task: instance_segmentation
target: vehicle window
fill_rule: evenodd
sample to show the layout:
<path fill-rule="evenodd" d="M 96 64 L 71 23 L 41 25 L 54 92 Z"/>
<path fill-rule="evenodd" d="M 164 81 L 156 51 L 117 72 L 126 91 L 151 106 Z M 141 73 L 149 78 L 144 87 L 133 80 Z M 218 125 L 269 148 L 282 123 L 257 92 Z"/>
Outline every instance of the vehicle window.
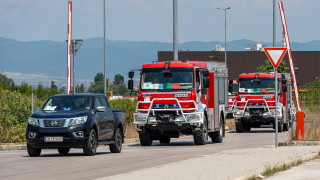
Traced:
<path fill-rule="evenodd" d="M 48 100 L 43 107 L 44 111 L 50 111 L 54 112 L 59 111 L 70 111 L 91 109 L 91 98 L 89 97 L 77 96 L 73 96 L 67 97 L 69 96 L 66 96 L 62 97 L 53 97 Z"/>
<path fill-rule="evenodd" d="M 99 98 L 100 100 L 101 105 L 105 107 L 109 107 L 107 103 L 106 98 L 102 97 Z"/>
<path fill-rule="evenodd" d="M 96 108 L 100 106 L 102 106 L 99 98 L 95 98 L 95 101 L 94 108 Z"/>

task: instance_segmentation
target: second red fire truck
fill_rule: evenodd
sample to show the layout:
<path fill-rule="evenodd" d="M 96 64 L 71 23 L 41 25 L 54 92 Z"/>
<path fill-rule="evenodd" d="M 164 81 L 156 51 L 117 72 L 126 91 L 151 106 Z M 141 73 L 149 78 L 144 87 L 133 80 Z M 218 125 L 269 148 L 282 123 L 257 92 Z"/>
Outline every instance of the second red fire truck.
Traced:
<path fill-rule="evenodd" d="M 238 82 L 239 83 L 238 92 L 234 106 L 234 116 L 236 124 L 236 132 L 241 133 L 244 131 L 250 131 L 252 127 L 259 127 L 262 125 L 273 125 L 275 128 L 275 106 L 277 106 L 278 132 L 280 132 L 288 130 L 294 117 L 294 107 L 292 101 L 292 89 L 290 75 L 278 73 L 277 76 L 277 86 L 279 91 L 275 92 L 275 73 L 244 73 L 239 75 Z M 275 103 L 275 95 L 279 96 L 278 97 L 278 101 Z"/>

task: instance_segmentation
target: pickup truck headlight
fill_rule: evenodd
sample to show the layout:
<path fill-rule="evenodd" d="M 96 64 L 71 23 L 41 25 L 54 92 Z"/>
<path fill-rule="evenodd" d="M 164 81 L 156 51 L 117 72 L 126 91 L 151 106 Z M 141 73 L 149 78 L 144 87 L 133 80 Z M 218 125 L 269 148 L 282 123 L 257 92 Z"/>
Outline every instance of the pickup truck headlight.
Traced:
<path fill-rule="evenodd" d="M 39 127 L 39 120 L 35 118 L 31 117 L 30 116 L 28 122 L 30 125 L 37 126 Z"/>
<path fill-rule="evenodd" d="M 69 126 L 74 126 L 78 125 L 83 124 L 87 121 L 87 116 L 82 116 L 84 117 L 79 117 L 71 118 L 69 124 Z"/>

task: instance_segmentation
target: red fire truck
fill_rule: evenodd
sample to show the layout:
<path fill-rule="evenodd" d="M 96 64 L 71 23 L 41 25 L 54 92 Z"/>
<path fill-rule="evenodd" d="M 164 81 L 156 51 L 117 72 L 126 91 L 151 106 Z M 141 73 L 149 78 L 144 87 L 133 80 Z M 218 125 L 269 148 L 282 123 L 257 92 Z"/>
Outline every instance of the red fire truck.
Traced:
<path fill-rule="evenodd" d="M 238 88 L 238 81 L 235 79 L 233 79 L 228 81 L 228 107 L 226 109 L 226 116 L 228 119 L 233 118 L 233 114 L 234 104 L 236 99 Z"/>
<path fill-rule="evenodd" d="M 139 134 L 140 143 L 143 147 L 152 145 L 153 140 L 158 140 L 162 143 L 170 143 L 170 138 L 177 138 L 182 134 L 189 134 L 193 135 L 195 145 L 204 145 L 209 136 L 213 143 L 221 143 L 224 136 L 225 118 L 225 108 L 227 105 L 227 69 L 224 64 L 222 65 L 216 62 L 182 61 L 167 61 L 165 62 L 157 62 L 143 65 L 140 74 L 140 81 L 138 89 L 138 100 L 136 110 L 134 114 L 134 123 Z M 128 88 L 132 90 L 134 85 L 133 84 L 134 70 L 129 73 Z"/>
<path fill-rule="evenodd" d="M 292 90 L 290 74 L 285 74 L 277 73 L 277 80 L 278 92 L 275 93 L 275 73 L 245 73 L 240 75 L 238 80 L 239 84 L 238 93 L 235 104 L 234 109 L 234 116 L 236 124 L 236 132 L 241 133 L 244 131 L 250 131 L 252 127 L 259 127 L 262 125 L 273 125 L 273 129 L 275 126 L 275 105 L 277 105 L 278 129 L 279 132 L 286 131 L 288 130 L 293 120 L 294 114 L 294 107 L 292 101 Z M 279 102 L 275 103 L 275 94 L 279 95 L 278 96 L 278 101 Z"/>

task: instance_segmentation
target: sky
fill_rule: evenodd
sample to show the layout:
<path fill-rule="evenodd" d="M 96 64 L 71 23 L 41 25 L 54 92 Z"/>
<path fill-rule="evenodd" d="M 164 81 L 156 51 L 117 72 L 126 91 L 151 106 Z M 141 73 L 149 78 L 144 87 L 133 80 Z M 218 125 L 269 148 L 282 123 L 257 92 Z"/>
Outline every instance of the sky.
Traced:
<path fill-rule="evenodd" d="M 222 8 L 231 7 L 227 12 L 227 41 L 246 39 L 261 42 L 272 42 L 273 38 L 273 16 L 273 0 L 178 0 L 178 39 L 179 43 L 191 41 L 224 41 L 224 11 L 215 8 Z M 172 0 L 106 0 L 106 34 L 108 40 L 172 42 Z M 20 41 L 33 41 L 44 40 L 65 41 L 67 37 L 67 15 L 68 0 L 0 0 L 0 37 L 3 37 Z M 283 0 L 287 20 L 289 35 L 292 42 L 306 42 L 316 40 L 320 40 L 319 31 L 320 33 L 320 0 Z M 76 39 L 80 38 L 85 39 L 97 37 L 103 37 L 103 0 L 73 0 L 73 38 Z M 277 29 L 276 37 L 278 42 L 282 40 L 282 33 L 281 22 L 279 16 L 279 9 L 277 5 L 276 19 Z"/>

